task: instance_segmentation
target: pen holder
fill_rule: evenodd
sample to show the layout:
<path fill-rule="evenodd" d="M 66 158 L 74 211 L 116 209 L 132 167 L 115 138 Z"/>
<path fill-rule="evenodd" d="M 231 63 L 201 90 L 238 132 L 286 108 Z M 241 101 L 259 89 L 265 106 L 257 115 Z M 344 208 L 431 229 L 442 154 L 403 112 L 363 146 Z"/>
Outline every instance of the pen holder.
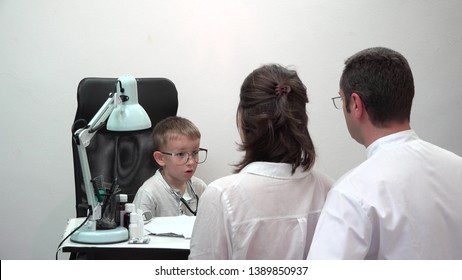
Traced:
<path fill-rule="evenodd" d="M 102 208 L 101 219 L 97 221 L 97 226 L 96 224 L 97 229 L 112 229 L 118 226 L 116 222 L 115 218 L 117 207 L 116 194 L 120 192 L 120 188 L 117 184 L 117 179 L 112 184 L 104 182 L 101 176 L 94 179 L 94 185 L 100 195 L 99 201 L 102 201 Z"/>

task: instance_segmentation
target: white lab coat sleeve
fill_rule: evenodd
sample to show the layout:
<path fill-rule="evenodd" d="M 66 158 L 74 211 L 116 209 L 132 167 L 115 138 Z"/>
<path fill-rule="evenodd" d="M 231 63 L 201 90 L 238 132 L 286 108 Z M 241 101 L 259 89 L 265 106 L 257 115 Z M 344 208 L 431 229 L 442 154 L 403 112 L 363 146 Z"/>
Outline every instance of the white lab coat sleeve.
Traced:
<path fill-rule="evenodd" d="M 367 207 L 356 197 L 343 193 L 334 187 L 329 193 L 319 219 L 308 256 L 308 259 L 365 259 L 369 251 L 372 235 L 372 225 L 367 213 Z"/>
<path fill-rule="evenodd" d="M 190 252 L 189 259 L 201 259 L 205 260 L 224 259 L 230 259 L 230 240 L 228 236 L 227 223 L 224 217 L 224 207 L 222 199 L 222 192 L 217 188 L 208 186 L 200 198 L 198 210 L 191 239 Z"/>

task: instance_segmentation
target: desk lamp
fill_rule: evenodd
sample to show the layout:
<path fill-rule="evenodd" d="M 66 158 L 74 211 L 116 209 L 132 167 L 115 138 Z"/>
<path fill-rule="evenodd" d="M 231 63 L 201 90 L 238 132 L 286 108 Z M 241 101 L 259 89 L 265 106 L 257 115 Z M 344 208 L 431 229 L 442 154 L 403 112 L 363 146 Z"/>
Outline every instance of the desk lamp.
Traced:
<path fill-rule="evenodd" d="M 86 149 L 89 145 L 92 138 L 99 129 L 103 127 L 108 118 L 107 129 L 113 131 L 133 131 L 146 129 L 151 127 L 151 122 L 146 112 L 138 103 L 137 83 L 135 78 L 129 75 L 125 75 L 117 79 L 115 93 L 109 93 L 109 97 L 87 126 L 77 130 L 74 134 L 75 139 L 81 166 L 85 190 L 89 207 L 89 216 L 86 223 L 81 228 L 71 235 L 71 240 L 78 243 L 97 244 L 113 243 L 122 242 L 128 240 L 128 230 L 124 227 L 119 226 L 112 229 L 96 229 L 97 221 L 101 219 L 102 213 L 102 202 L 97 200 L 95 197 L 97 191 L 93 187 L 92 181 Z"/>

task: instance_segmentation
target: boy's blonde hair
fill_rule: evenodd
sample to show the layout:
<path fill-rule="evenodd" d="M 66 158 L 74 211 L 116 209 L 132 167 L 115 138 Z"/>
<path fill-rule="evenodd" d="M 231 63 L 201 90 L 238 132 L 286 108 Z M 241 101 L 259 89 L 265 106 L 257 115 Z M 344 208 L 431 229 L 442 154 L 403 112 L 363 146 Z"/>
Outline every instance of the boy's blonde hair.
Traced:
<path fill-rule="evenodd" d="M 160 121 L 154 128 L 152 134 L 153 141 L 153 145 L 155 150 L 162 150 L 166 145 L 170 141 L 180 136 L 184 136 L 188 137 L 192 139 L 201 139 L 201 134 L 197 126 L 193 124 L 190 120 L 177 116 L 171 116 L 173 117 L 168 117 Z"/>

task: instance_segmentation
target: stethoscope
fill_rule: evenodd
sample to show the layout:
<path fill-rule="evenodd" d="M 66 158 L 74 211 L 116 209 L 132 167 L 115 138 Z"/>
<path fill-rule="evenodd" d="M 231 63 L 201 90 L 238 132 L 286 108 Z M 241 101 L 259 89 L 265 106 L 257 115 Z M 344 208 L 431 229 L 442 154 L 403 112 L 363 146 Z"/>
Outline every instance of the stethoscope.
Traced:
<path fill-rule="evenodd" d="M 162 183 L 166 190 L 171 193 L 174 198 L 182 202 L 191 213 L 195 216 L 196 216 L 199 202 L 199 198 L 192 186 L 192 183 L 190 179 L 187 183 L 187 187 L 190 191 L 190 193 L 192 193 L 196 200 L 196 211 L 193 211 L 186 200 L 181 196 L 179 195 L 177 191 L 176 191 L 166 183 L 164 179 L 162 177 Z"/>
<path fill-rule="evenodd" d="M 196 211 L 193 211 L 186 200 L 181 196 L 177 193 L 175 192 L 176 195 L 180 200 L 193 215 L 196 216 L 197 212 L 197 210 L 199 202 L 199 198 L 197 194 L 195 192 L 192 186 L 192 185 L 191 181 L 188 181 L 187 184 L 187 186 L 195 198 L 196 200 Z"/>

